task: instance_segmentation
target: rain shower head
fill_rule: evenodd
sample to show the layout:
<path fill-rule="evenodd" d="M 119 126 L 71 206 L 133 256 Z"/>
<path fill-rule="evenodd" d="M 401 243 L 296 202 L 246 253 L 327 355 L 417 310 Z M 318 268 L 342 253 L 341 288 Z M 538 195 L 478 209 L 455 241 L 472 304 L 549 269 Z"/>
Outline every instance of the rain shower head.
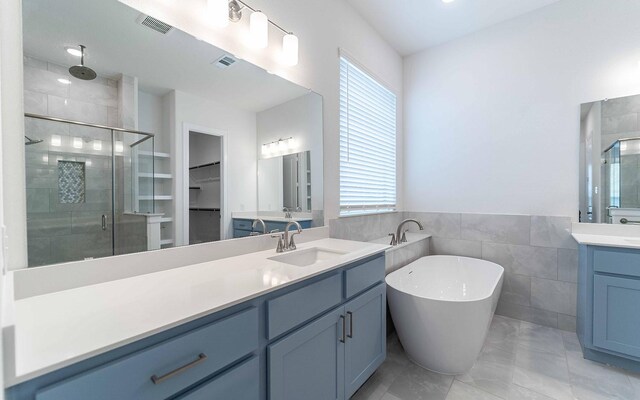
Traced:
<path fill-rule="evenodd" d="M 85 45 L 79 45 L 81 52 L 81 61 L 80 65 L 73 66 L 69 68 L 69 72 L 73 77 L 84 80 L 94 80 L 97 76 L 96 72 L 90 68 L 84 65 L 84 55 Z"/>
<path fill-rule="evenodd" d="M 32 139 L 25 135 L 26 140 L 27 139 L 25 143 L 26 146 L 31 145 L 37 144 L 43 142 L 43 140 L 40 140 Z"/>

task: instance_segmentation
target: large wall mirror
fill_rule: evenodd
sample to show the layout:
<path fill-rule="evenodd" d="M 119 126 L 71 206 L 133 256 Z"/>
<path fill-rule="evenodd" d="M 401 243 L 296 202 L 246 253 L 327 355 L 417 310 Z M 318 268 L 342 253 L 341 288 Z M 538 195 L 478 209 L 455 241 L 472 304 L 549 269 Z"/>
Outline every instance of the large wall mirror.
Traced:
<path fill-rule="evenodd" d="M 580 222 L 591 223 L 624 224 L 628 225 L 640 223 L 640 95 L 603 100 L 581 105 L 580 158 L 580 184 L 579 188 L 580 198 Z"/>
<path fill-rule="evenodd" d="M 115 0 L 92 2 L 69 0 L 23 0 L 25 141 L 24 146 L 26 175 L 28 267 L 32 267 L 262 234 L 281 229 L 292 219 L 307 227 L 323 226 L 322 97 L 135 10 Z M 252 224 L 258 217 L 266 223 Z"/>

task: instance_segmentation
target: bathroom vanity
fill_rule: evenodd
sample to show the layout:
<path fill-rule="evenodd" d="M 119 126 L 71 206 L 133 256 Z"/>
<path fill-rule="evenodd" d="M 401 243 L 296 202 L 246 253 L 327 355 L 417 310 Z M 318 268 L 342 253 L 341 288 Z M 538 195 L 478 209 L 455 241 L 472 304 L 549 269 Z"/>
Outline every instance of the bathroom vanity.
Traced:
<path fill-rule="evenodd" d="M 640 303 L 640 239 L 636 237 L 582 233 L 578 233 L 572 234 L 579 244 L 577 332 L 585 358 L 640 372 L 640 314 L 638 310 Z"/>
<path fill-rule="evenodd" d="M 302 229 L 306 229 L 311 228 L 312 220 L 311 218 L 294 218 L 272 217 L 260 217 L 265 223 L 267 233 L 276 230 L 283 233 L 288 222 L 295 221 L 299 223 Z M 258 225 L 256 229 L 252 228 L 253 221 L 257 218 L 233 217 L 233 234 L 234 238 L 238 238 L 250 236 L 252 232 L 256 232 L 261 233 L 262 226 Z M 292 226 L 290 229 L 294 229 Z"/>
<path fill-rule="evenodd" d="M 14 305 L 13 348 L 8 355 L 14 359 L 6 372 L 9 377 L 7 395 L 9 400 L 164 399 L 348 399 L 384 361 L 386 353 L 385 313 L 386 297 L 384 275 L 386 246 L 333 239 L 323 239 L 299 245 L 299 250 L 278 255 L 270 250 L 18 300 Z"/>

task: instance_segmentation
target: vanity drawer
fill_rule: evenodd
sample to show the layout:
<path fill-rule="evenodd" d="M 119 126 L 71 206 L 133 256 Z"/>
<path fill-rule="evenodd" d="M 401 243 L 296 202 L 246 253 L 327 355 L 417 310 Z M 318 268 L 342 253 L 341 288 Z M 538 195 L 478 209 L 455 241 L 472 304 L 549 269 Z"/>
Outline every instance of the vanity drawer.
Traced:
<path fill-rule="evenodd" d="M 234 229 L 251 231 L 252 229 L 252 220 L 237 219 L 233 219 L 233 227 Z"/>
<path fill-rule="evenodd" d="M 640 252 L 632 249 L 612 248 L 599 248 L 597 247 L 593 249 L 593 263 L 594 271 L 598 272 L 631 276 L 640 277 Z"/>
<path fill-rule="evenodd" d="M 384 280 L 385 274 L 385 259 L 383 255 L 353 268 L 344 271 L 345 277 L 345 297 L 349 298 L 367 289 Z"/>
<path fill-rule="evenodd" d="M 272 339 L 309 320 L 337 305 L 341 304 L 342 298 L 342 277 L 339 273 L 332 276 L 284 295 L 268 301 L 267 304 L 268 321 L 267 338 Z"/>
<path fill-rule="evenodd" d="M 258 357 L 254 356 L 251 360 L 246 361 L 184 396 L 179 400 L 210 400 L 214 399 L 237 400 L 257 400 L 260 398 L 259 379 L 260 375 Z"/>
<path fill-rule="evenodd" d="M 103 400 L 124 399 L 147 400 L 154 400 L 166 398 L 194 384 L 257 349 L 258 345 L 258 313 L 256 308 L 251 308 L 164 342 L 74 377 L 44 389 L 36 394 L 36 400 Z M 152 377 L 156 378 L 156 383 L 152 382 Z"/>

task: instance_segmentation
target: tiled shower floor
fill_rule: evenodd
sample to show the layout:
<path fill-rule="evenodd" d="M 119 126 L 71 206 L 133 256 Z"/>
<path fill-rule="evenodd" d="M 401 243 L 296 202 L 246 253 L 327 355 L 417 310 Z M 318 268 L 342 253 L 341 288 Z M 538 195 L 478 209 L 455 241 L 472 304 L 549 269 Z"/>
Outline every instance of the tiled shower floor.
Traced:
<path fill-rule="evenodd" d="M 484 349 L 474 367 L 466 374 L 454 377 L 437 374 L 418 367 L 408 360 L 396 336 L 389 337 L 387 360 L 352 398 L 352 400 L 502 400 L 600 400 L 611 399 L 640 400 L 640 374 L 635 374 L 583 359 L 576 334 L 495 315 Z"/>

